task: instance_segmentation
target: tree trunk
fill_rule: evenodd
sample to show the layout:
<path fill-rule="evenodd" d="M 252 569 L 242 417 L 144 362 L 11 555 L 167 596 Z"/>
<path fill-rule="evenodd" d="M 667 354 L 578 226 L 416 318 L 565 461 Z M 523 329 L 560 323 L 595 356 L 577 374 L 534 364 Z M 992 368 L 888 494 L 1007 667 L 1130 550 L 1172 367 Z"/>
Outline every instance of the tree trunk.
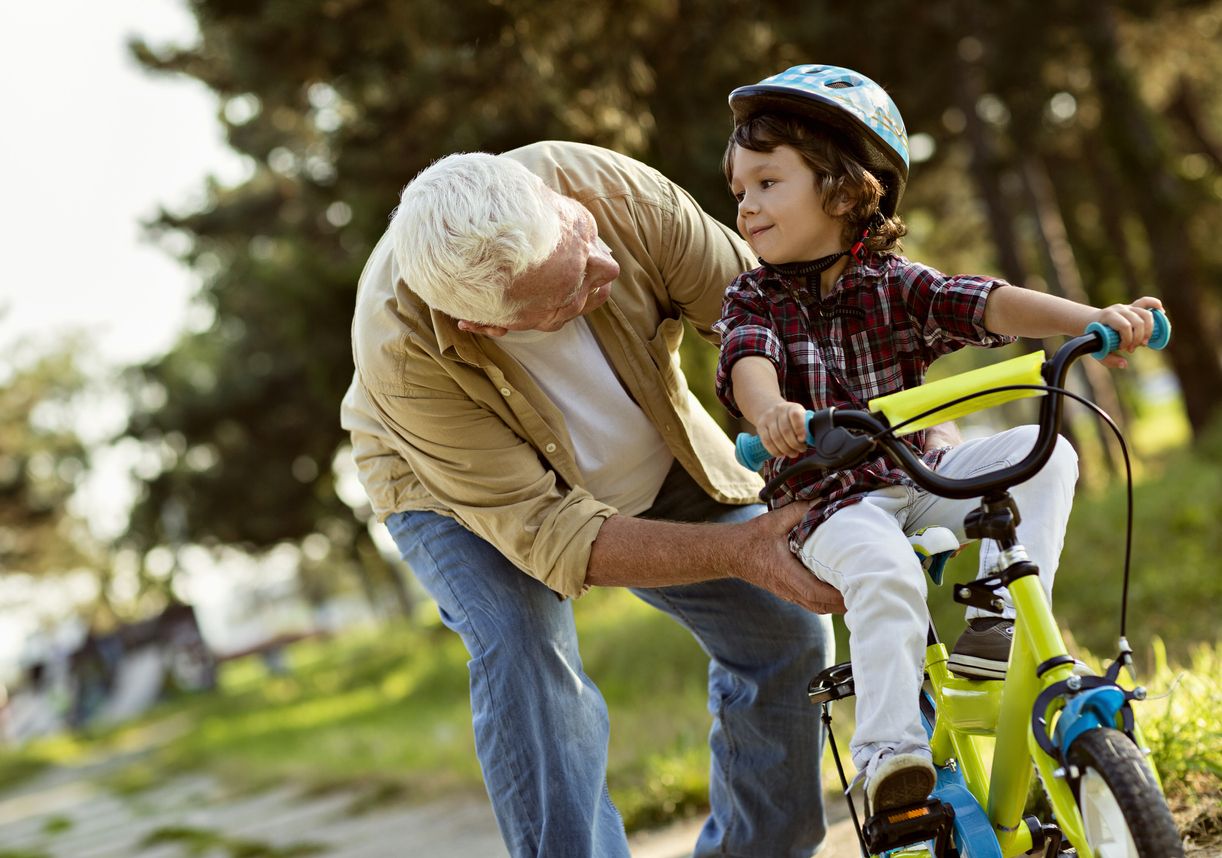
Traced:
<path fill-rule="evenodd" d="M 1029 154 L 1022 160 L 1020 172 L 1031 208 L 1035 215 L 1037 243 L 1044 262 L 1049 293 L 1088 305 L 1090 301 L 1083 286 L 1061 213 L 1044 163 L 1035 154 Z M 1096 403 L 1124 428 L 1124 415 L 1120 407 L 1115 385 L 1107 369 L 1093 359 L 1076 362 L 1073 372 L 1085 389 L 1087 397 Z M 1121 453 L 1115 438 L 1107 427 L 1099 420 L 1093 420 L 1109 474 L 1115 475 Z"/>
<path fill-rule="evenodd" d="M 1030 279 L 1022 259 L 1013 225 L 1018 216 L 1007 200 L 1001 180 L 1003 166 L 988 130 L 976 112 L 976 103 L 982 91 L 980 79 L 981 70 L 959 57 L 960 72 L 956 89 L 957 105 L 965 117 L 967 136 L 971 147 L 970 168 L 977 190 L 984 202 L 994 246 L 1004 278 L 1015 286 L 1025 288 Z M 1049 350 L 1041 339 L 1022 338 L 1021 343 L 1026 351 Z M 1069 423 L 1065 422 L 1062 427 L 1062 433 L 1076 450 L 1081 451 L 1081 445 Z M 1080 456 L 1079 471 L 1084 481 L 1089 479 L 1090 466 L 1086 458 Z"/>
<path fill-rule="evenodd" d="M 1215 344 L 1217 339 L 1207 327 L 1202 307 L 1204 296 L 1199 257 L 1189 241 L 1190 194 L 1169 165 L 1172 159 L 1151 111 L 1142 103 L 1129 70 L 1121 65 L 1114 13 L 1110 4 L 1092 1 L 1079 6 L 1085 12 L 1080 33 L 1089 48 L 1094 81 L 1101 101 L 1103 129 L 1136 202 L 1135 207 L 1148 238 L 1159 292 L 1174 325 L 1174 340 L 1167 353 L 1180 382 L 1188 418 L 1194 432 L 1198 436 L 1217 412 L 1222 392 L 1222 364 Z"/>
<path fill-rule="evenodd" d="M 1145 271 L 1140 271 L 1131 251 L 1129 238 L 1125 233 L 1123 212 L 1118 203 L 1124 199 L 1120 182 L 1105 158 L 1090 157 L 1086 159 L 1092 180 L 1097 189 L 1096 199 L 1101 225 L 1109 245 L 1109 252 L 1115 256 L 1125 288 L 1126 297 L 1130 302 L 1151 291 L 1144 281 Z M 1103 145 L 1096 134 L 1092 134 L 1086 144 L 1089 151 L 1103 151 Z"/>

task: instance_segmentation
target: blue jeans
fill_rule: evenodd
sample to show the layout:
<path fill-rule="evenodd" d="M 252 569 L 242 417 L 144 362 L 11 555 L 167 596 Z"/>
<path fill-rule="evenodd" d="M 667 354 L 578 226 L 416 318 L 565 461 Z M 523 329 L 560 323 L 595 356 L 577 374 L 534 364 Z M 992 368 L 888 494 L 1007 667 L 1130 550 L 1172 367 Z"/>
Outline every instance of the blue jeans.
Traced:
<path fill-rule="evenodd" d="M 472 658 L 468 661 L 476 750 L 501 833 L 512 856 L 629 858 L 623 823 L 609 796 L 606 779 L 609 724 L 605 700 L 581 666 L 571 604 L 512 565 L 491 545 L 451 519 L 431 512 L 412 511 L 392 515 L 386 523 L 404 558 L 437 603 L 443 622 L 461 636 Z M 818 711 L 806 698 L 807 681 L 830 662 L 832 639 L 829 621 L 736 579 L 654 589 L 633 589 L 635 596 L 671 615 L 692 633 L 710 657 L 708 686 L 711 729 L 710 815 L 699 837 L 695 856 L 810 856 L 826 833 L 819 776 L 822 740 Z M 646 516 L 671 520 L 730 522 L 757 516 L 763 508 L 723 506 L 710 499 L 681 468 L 675 467 Z M 641 684 L 649 684 L 648 668 L 642 665 Z"/>

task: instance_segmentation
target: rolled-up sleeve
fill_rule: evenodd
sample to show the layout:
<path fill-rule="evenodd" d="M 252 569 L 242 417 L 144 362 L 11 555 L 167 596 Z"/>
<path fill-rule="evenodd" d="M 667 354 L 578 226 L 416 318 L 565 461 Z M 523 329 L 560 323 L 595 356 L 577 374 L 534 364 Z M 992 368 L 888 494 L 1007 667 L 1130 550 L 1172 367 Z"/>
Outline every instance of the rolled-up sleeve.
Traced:
<path fill-rule="evenodd" d="M 493 544 L 515 565 L 562 596 L 574 597 L 582 595 L 591 547 L 604 520 L 617 512 L 614 508 L 593 498 L 584 488 L 559 485 L 556 473 L 540 461 L 537 451 L 505 425 L 504 421 L 459 391 L 411 386 L 392 395 L 369 390 L 368 397 L 401 454 L 430 495 L 471 531 Z"/>
<path fill-rule="evenodd" d="M 735 399 L 731 379 L 731 370 L 735 362 L 747 356 L 761 356 L 767 358 L 776 368 L 779 383 L 783 390 L 785 368 L 783 343 L 767 310 L 765 297 L 739 277 L 727 291 L 720 320 L 713 327 L 722 338 L 715 380 L 716 393 L 728 410 L 736 416 L 742 416 Z"/>

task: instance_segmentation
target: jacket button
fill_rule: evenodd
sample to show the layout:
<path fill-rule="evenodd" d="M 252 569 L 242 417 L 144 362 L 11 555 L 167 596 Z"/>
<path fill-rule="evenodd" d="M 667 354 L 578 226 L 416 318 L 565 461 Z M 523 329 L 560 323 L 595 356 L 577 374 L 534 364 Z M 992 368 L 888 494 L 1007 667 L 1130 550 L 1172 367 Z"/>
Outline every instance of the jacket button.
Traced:
<path fill-rule="evenodd" d="M 503 396 L 508 397 L 510 396 L 512 392 L 510 388 L 506 387 L 501 387 L 500 392 Z"/>
<path fill-rule="evenodd" d="M 548 443 L 545 447 L 545 451 L 548 453 L 554 453 L 558 446 L 554 443 Z"/>

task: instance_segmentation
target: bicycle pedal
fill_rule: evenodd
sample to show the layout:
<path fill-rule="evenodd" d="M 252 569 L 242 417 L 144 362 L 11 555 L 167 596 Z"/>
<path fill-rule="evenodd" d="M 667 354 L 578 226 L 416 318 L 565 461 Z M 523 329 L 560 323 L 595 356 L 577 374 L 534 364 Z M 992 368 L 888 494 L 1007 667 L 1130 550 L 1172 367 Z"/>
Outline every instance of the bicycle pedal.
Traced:
<path fill-rule="evenodd" d="M 928 840 L 945 843 L 953 824 L 954 812 L 950 806 L 937 799 L 932 798 L 922 802 L 885 810 L 872 815 L 864 824 L 863 833 L 870 854 L 879 854 L 889 850 Z"/>
<path fill-rule="evenodd" d="M 854 695 L 855 689 L 850 662 L 842 662 L 823 670 L 810 681 L 807 691 L 810 702 L 817 705 L 827 703 Z"/>

